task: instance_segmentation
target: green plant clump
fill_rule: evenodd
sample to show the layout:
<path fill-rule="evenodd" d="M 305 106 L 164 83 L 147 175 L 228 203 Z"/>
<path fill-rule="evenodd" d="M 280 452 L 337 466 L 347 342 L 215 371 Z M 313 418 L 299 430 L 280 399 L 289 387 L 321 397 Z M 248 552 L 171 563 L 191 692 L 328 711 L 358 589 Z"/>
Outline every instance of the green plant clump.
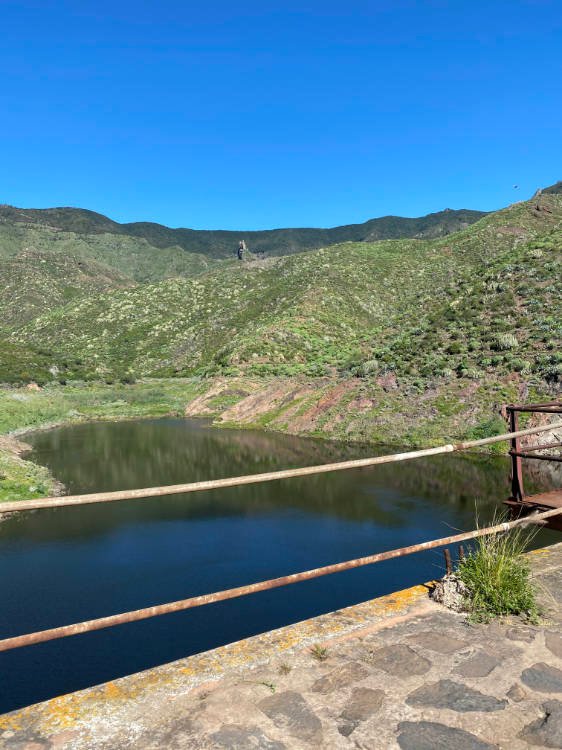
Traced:
<path fill-rule="evenodd" d="M 472 553 L 459 563 L 458 575 L 469 591 L 467 606 L 472 622 L 487 622 L 496 616 L 522 615 L 535 624 L 538 620 L 539 609 L 536 599 L 536 592 L 530 576 L 530 568 L 523 554 L 526 550 L 533 533 L 518 528 L 502 534 L 479 538 Z"/>

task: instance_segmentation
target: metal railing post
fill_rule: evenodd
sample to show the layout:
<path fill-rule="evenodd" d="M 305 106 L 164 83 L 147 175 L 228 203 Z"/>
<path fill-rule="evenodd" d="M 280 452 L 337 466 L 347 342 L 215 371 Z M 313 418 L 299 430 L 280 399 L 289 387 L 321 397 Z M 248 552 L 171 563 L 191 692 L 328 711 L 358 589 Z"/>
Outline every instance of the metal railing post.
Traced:
<path fill-rule="evenodd" d="M 520 453 L 520 436 L 515 436 L 510 439 L 511 449 L 511 460 L 512 464 L 511 475 L 511 490 L 513 499 L 522 502 L 524 498 L 524 494 L 522 470 L 522 462 L 521 457 L 516 454 Z M 518 432 L 518 425 L 519 421 L 517 412 L 511 405 L 506 407 L 508 415 L 510 428 L 510 433 Z"/>

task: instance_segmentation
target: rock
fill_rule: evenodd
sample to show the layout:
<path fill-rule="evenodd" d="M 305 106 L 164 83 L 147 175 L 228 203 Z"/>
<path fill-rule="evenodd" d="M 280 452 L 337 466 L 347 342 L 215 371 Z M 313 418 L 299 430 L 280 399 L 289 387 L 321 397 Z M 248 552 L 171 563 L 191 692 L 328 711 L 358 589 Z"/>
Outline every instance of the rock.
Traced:
<path fill-rule="evenodd" d="M 373 666 L 386 672 L 394 677 L 401 678 L 405 678 L 415 675 L 422 675 L 428 672 L 431 667 L 431 663 L 408 646 L 404 644 L 396 644 L 383 647 L 372 653 L 370 660 Z"/>
<path fill-rule="evenodd" d="M 463 662 L 454 669 L 454 672 L 464 677 L 473 678 L 477 678 L 484 677 L 491 673 L 500 663 L 500 659 L 486 652 L 480 651 L 475 654 Z"/>
<path fill-rule="evenodd" d="M 545 643 L 546 647 L 550 650 L 552 654 L 561 659 L 562 659 L 562 634 L 556 632 L 550 631 L 545 632 Z"/>
<path fill-rule="evenodd" d="M 542 747 L 555 748 L 562 748 L 562 702 L 554 700 L 543 704 L 542 708 L 545 713 L 544 717 L 540 718 L 529 724 L 520 732 L 519 737 L 532 745 L 538 745 Z"/>
<path fill-rule="evenodd" d="M 527 692 L 516 682 L 510 689 L 507 693 L 507 697 L 514 702 L 519 702 L 523 700 L 527 697 Z"/>
<path fill-rule="evenodd" d="M 385 694 L 383 690 L 362 687 L 354 689 L 350 698 L 343 710 L 341 716 L 347 720 L 356 721 L 361 721 L 365 720 L 375 713 L 381 707 Z"/>
<path fill-rule="evenodd" d="M 230 725 L 224 725 L 221 729 L 210 736 L 213 748 L 224 748 L 228 750 L 263 750 L 286 750 L 286 745 L 280 742 L 269 739 L 259 727 L 251 727 L 247 728 L 239 725 L 232 724 Z"/>
<path fill-rule="evenodd" d="M 531 643 L 536 637 L 537 631 L 531 628 L 527 627 L 515 627 L 507 630 L 505 634 L 508 639 L 527 643 Z"/>
<path fill-rule="evenodd" d="M 407 704 L 413 706 L 426 706 L 441 709 L 448 709 L 459 712 L 468 712 L 472 711 L 487 712 L 502 710 L 506 707 L 507 701 L 498 699 L 492 696 L 486 695 L 465 685 L 446 679 L 434 683 L 423 685 L 408 696 L 406 700 Z"/>
<path fill-rule="evenodd" d="M 315 741 L 320 745 L 322 737 L 322 726 L 320 721 L 300 694 L 294 691 L 285 691 L 268 697 L 259 702 L 258 706 L 273 722 L 277 727 L 302 740 Z"/>
<path fill-rule="evenodd" d="M 335 669 L 326 675 L 316 680 L 312 686 L 311 691 L 326 694 L 336 689 L 344 688 L 354 683 L 367 677 L 369 673 L 365 667 L 357 662 L 351 662 Z"/>
<path fill-rule="evenodd" d="M 398 389 L 399 385 L 395 375 L 392 373 L 388 373 L 376 378 L 376 383 L 386 392 Z"/>
<path fill-rule="evenodd" d="M 549 593 L 556 603 L 562 604 L 562 571 L 560 568 L 540 577 L 540 582 Z"/>
<path fill-rule="evenodd" d="M 557 693 L 562 691 L 562 671 L 545 663 L 536 663 L 531 667 L 524 670 L 521 676 L 522 682 L 533 690 L 549 693 L 553 692 Z"/>
<path fill-rule="evenodd" d="M 401 750 L 456 750 L 496 750 L 497 746 L 481 740 L 471 733 L 438 723 L 425 721 L 413 722 L 408 721 L 399 723 L 398 728 L 400 733 L 398 737 L 398 744 Z"/>
<path fill-rule="evenodd" d="M 412 643 L 428 650 L 437 652 L 443 654 L 449 654 L 460 650 L 466 646 L 466 643 L 451 636 L 432 631 L 426 631 L 409 639 Z"/>
<path fill-rule="evenodd" d="M 339 718 L 338 728 L 340 733 L 344 736 L 349 736 L 359 724 L 374 715 L 380 708 L 385 696 L 385 691 L 367 688 L 354 688 L 350 699 L 345 706 Z"/>
<path fill-rule="evenodd" d="M 453 573 L 445 576 L 439 581 L 436 584 L 430 595 L 433 600 L 454 611 L 459 612 L 466 610 L 465 601 L 468 596 L 468 590 L 464 583 Z"/>
<path fill-rule="evenodd" d="M 6 732 L 0 733 L 0 748 L 7 750 L 51 750 L 54 746 L 49 739 L 42 737 L 33 730 L 25 728 L 25 729 L 10 733 Z"/>
<path fill-rule="evenodd" d="M 115 748 L 122 750 L 131 750 L 132 748 L 143 747 L 165 748 L 169 750 L 179 750 L 185 746 L 199 750 L 202 733 L 201 725 L 194 721 L 190 712 L 182 713 L 167 720 L 142 729 L 135 739 L 129 738 L 125 739 L 121 733 L 117 742 L 112 738 L 110 745 L 100 744 L 100 750 L 107 750 Z M 76 743 L 70 743 L 68 747 L 74 748 Z M 92 750 L 96 747 L 97 743 L 93 742 Z M 63 744 L 62 749 L 67 750 L 67 745 Z M 126 735 L 128 729 L 124 728 Z M 57 746 L 53 743 L 54 750 Z"/>

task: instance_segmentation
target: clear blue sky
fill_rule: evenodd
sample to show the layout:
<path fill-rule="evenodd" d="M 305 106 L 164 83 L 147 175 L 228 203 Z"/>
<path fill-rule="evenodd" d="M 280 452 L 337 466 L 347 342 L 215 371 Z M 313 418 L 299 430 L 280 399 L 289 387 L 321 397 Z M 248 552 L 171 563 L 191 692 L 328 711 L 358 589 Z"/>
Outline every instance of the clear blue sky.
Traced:
<path fill-rule="evenodd" d="M 234 0 L 199 3 L 181 0 L 0 0 L 0 202 L 29 207 L 76 205 L 99 211 L 121 221 L 152 220 L 179 227 L 248 229 L 287 226 L 333 226 L 391 213 L 414 216 L 447 207 L 493 209 L 530 195 L 536 187 L 562 179 L 562 5 L 560 0 L 338 0 Z"/>

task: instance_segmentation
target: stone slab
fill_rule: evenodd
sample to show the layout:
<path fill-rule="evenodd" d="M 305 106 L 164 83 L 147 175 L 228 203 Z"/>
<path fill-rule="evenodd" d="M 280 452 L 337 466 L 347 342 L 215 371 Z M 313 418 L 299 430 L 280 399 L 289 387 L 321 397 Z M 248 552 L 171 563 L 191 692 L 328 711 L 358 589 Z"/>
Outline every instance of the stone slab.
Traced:
<path fill-rule="evenodd" d="M 474 734 L 442 724 L 424 721 L 416 722 L 402 722 L 399 726 L 398 744 L 401 750 L 453 750 L 492 750 L 497 749 L 497 745 L 480 740 Z"/>
<path fill-rule="evenodd" d="M 482 651 L 478 651 L 458 665 L 454 670 L 455 673 L 461 676 L 475 679 L 488 676 L 501 662 L 501 659 L 487 652 Z"/>
<path fill-rule="evenodd" d="M 521 676 L 521 681 L 531 689 L 545 693 L 562 693 L 562 670 L 552 665 L 544 663 L 536 663 L 524 670 Z"/>
<path fill-rule="evenodd" d="M 409 694 L 406 700 L 407 704 L 413 706 L 426 706 L 431 708 L 444 709 L 460 712 L 486 712 L 503 710 L 507 704 L 507 700 L 500 700 L 492 696 L 487 695 L 464 684 L 447 679 L 443 679 L 431 684 L 426 684 Z"/>
<path fill-rule="evenodd" d="M 544 712 L 544 716 L 528 724 L 521 732 L 519 736 L 531 745 L 552 748 L 562 748 L 562 702 L 553 700 L 543 704 L 542 708 Z"/>

